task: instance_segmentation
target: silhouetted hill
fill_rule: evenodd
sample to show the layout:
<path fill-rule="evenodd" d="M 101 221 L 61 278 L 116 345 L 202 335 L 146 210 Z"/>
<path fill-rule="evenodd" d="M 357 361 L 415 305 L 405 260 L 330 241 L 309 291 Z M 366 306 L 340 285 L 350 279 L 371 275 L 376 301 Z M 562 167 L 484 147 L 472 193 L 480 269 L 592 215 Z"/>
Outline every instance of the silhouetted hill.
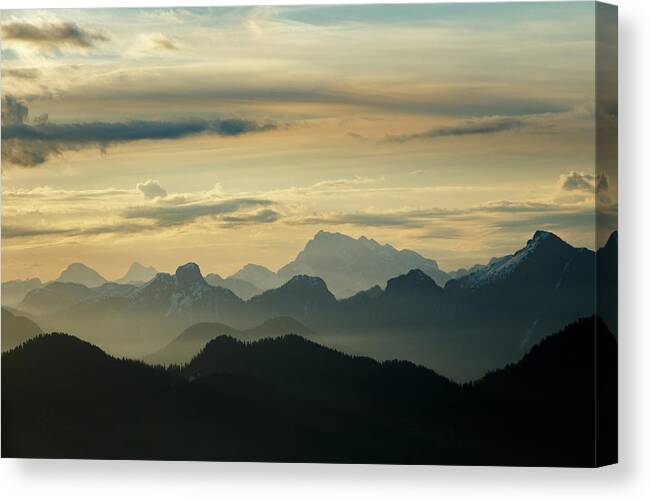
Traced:
<path fill-rule="evenodd" d="M 290 333 L 305 335 L 313 334 L 309 329 L 290 317 L 277 317 L 269 320 L 258 326 L 244 330 L 239 330 L 220 323 L 208 322 L 196 324 L 184 330 L 181 334 L 160 350 L 143 358 L 147 363 L 165 365 L 177 364 L 181 365 L 187 363 L 202 350 L 209 341 L 221 335 L 230 335 L 242 339 L 258 339 L 264 337 L 272 337 Z"/>
<path fill-rule="evenodd" d="M 184 330 L 181 334 L 160 350 L 145 357 L 144 361 L 151 364 L 167 365 L 176 364 L 183 364 L 188 362 L 211 340 L 220 335 L 228 334 L 232 335 L 240 333 L 240 331 L 224 324 L 213 322 L 203 322 L 191 326 Z"/>
<path fill-rule="evenodd" d="M 513 439 L 529 445 L 528 461 L 537 461 L 541 464 L 563 460 L 572 465 L 598 465 L 617 462 L 617 344 L 615 338 L 602 321 L 593 317 L 579 320 L 556 334 L 546 337 L 518 362 L 488 374 L 471 386 L 485 411 L 478 425 L 483 434 L 511 435 Z M 568 441 L 574 447 L 562 447 L 562 441 Z"/>
<path fill-rule="evenodd" d="M 82 284 L 89 288 L 93 287 L 97 287 L 108 281 L 94 270 L 91 268 L 81 263 L 71 263 L 60 275 L 56 281 L 60 282 Z"/>
<path fill-rule="evenodd" d="M 618 232 L 613 232 L 604 246 L 598 250 L 596 255 L 597 263 L 596 275 L 597 277 L 597 290 L 596 294 L 597 302 L 596 306 L 598 315 L 603 318 L 610 330 L 616 334 L 618 333 Z"/>
<path fill-rule="evenodd" d="M 427 369 L 408 362 L 392 361 L 379 363 L 369 358 L 348 356 L 293 335 L 244 343 L 224 335 L 212 340 L 186 368 L 163 370 L 132 361 L 113 359 L 94 346 L 61 333 L 36 337 L 2 356 L 2 455 L 8 457 L 128 458 L 362 462 L 590 466 L 616 461 L 616 406 L 617 344 L 603 323 L 586 318 L 545 339 L 517 363 L 492 373 L 472 384 L 460 386 Z"/>
<path fill-rule="evenodd" d="M 28 340 L 38 335 L 42 332 L 39 326 L 31 320 L 22 316 L 15 315 L 5 308 L 2 308 L 1 329 L 1 343 L 2 353 L 16 347 Z"/>
<path fill-rule="evenodd" d="M 278 270 L 278 276 L 288 279 L 296 275 L 320 276 L 327 284 L 329 289 L 338 297 L 348 297 L 360 291 L 368 289 L 376 285 L 384 285 L 388 279 L 407 272 L 412 269 L 420 269 L 443 286 L 448 278 L 447 274 L 440 270 L 436 262 L 425 258 L 412 250 L 398 250 L 388 244 L 382 245 L 372 239 L 361 237 L 356 240 L 343 234 L 319 231 L 298 255 L 295 260 Z"/>
<path fill-rule="evenodd" d="M 294 319 L 288 316 L 283 316 L 268 319 L 260 325 L 246 330 L 245 332 L 249 338 L 264 337 L 272 337 L 287 334 L 295 334 L 303 336 L 313 334 L 313 331 Z"/>
<path fill-rule="evenodd" d="M 295 398 L 265 383 L 241 374 L 213 374 L 191 381 L 182 379 L 176 370 L 166 371 L 135 362 L 109 357 L 100 350 L 73 337 L 56 334 L 37 338 L 2 357 L 2 456 L 9 457 L 94 458 L 248 461 L 369 462 L 421 462 L 432 455 L 444 462 L 454 461 L 452 453 L 434 448 L 431 442 L 419 435 L 401 429 L 378 416 L 365 417 L 349 411 Z"/>
<path fill-rule="evenodd" d="M 1 289 L 2 297 L 2 305 L 6 306 L 9 305 L 14 305 L 20 303 L 28 292 L 42 286 L 41 280 L 37 278 L 31 278 L 33 279 L 21 280 L 15 280 L 4 282 L 3 281 Z"/>
<path fill-rule="evenodd" d="M 433 405 L 432 399 L 451 398 L 457 388 L 455 384 L 431 371 L 407 362 L 392 361 L 381 363 L 366 357 L 353 357 L 322 346 L 296 335 L 291 334 L 272 339 L 268 338 L 246 344 L 229 336 L 221 336 L 211 341 L 183 370 L 186 377 L 194 379 L 215 374 L 245 374 L 298 397 L 353 409 L 363 409 L 367 412 L 380 412 L 402 415 L 406 411 L 414 415 L 421 414 Z"/>

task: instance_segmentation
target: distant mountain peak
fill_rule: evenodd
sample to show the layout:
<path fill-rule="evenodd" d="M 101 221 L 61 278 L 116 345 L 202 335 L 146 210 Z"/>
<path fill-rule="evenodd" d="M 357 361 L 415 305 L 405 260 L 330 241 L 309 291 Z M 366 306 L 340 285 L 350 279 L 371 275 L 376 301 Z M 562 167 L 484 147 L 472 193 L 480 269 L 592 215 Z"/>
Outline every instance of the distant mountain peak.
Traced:
<path fill-rule="evenodd" d="M 195 263 L 191 262 L 185 264 L 178 267 L 176 271 L 175 276 L 179 286 L 184 287 L 193 285 L 198 283 L 201 284 L 205 284 L 206 283 L 202 275 L 199 266 Z"/>
<path fill-rule="evenodd" d="M 483 285 L 500 282 L 506 279 L 525 264 L 533 261 L 541 265 L 559 259 L 564 263 L 572 255 L 577 252 L 581 252 L 585 249 L 576 249 L 553 233 L 545 230 L 537 230 L 524 246 L 513 254 L 491 259 L 487 265 L 478 268 L 471 273 L 462 277 L 454 282 L 464 287 L 476 288 Z"/>
<path fill-rule="evenodd" d="M 366 290 L 376 285 L 383 286 L 388 279 L 407 272 L 411 269 L 420 269 L 443 286 L 448 278 L 447 274 L 441 271 L 435 261 L 424 257 L 416 252 L 408 249 L 399 250 L 388 244 L 382 244 L 366 236 L 362 236 L 356 239 L 341 233 L 321 230 L 315 234 L 298 254 L 294 260 L 278 270 L 278 275 L 286 280 L 297 275 L 320 276 L 327 284 L 329 290 L 341 298 L 349 297 L 360 291 Z"/>
<path fill-rule="evenodd" d="M 328 291 L 327 285 L 322 278 L 306 275 L 296 275 L 283 285 L 281 288 L 287 288 L 307 287 L 316 289 L 320 289 Z"/>
<path fill-rule="evenodd" d="M 256 287 L 261 290 L 267 290 L 277 288 L 285 282 L 276 273 L 261 265 L 250 263 L 248 263 L 235 273 L 228 277 L 228 279 L 235 279 L 242 280 Z"/>
<path fill-rule="evenodd" d="M 150 266 L 146 266 L 138 262 L 133 262 L 130 266 L 126 274 L 121 278 L 116 281 L 122 283 L 130 283 L 147 282 L 156 276 L 157 271 L 154 267 Z"/>
<path fill-rule="evenodd" d="M 56 281 L 82 284 L 88 287 L 97 287 L 107 282 L 106 279 L 93 269 L 83 263 L 73 262 L 60 274 Z"/>
<path fill-rule="evenodd" d="M 252 271 L 258 271 L 271 272 L 271 270 L 270 270 L 264 266 L 257 264 L 253 263 L 249 263 L 244 266 L 243 266 L 241 270 Z"/>
<path fill-rule="evenodd" d="M 417 292 L 421 293 L 427 291 L 442 290 L 432 278 L 419 269 L 412 269 L 407 273 L 391 279 L 387 281 L 386 292 L 389 294 L 400 292 L 411 292 L 409 293 Z"/>
<path fill-rule="evenodd" d="M 553 233 L 543 230 L 536 230 L 534 234 L 532 239 L 535 241 L 545 239 L 550 237 L 554 237 L 559 238 L 557 237 Z"/>

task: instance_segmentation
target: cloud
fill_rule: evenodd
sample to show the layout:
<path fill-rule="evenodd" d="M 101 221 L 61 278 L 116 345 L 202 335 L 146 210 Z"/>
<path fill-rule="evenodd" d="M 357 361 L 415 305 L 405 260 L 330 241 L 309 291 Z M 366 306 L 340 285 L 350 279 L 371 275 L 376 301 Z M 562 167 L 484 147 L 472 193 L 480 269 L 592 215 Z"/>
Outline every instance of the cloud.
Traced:
<path fill-rule="evenodd" d="M 95 236 L 109 234 L 137 234 L 149 231 L 160 230 L 156 226 L 139 224 L 121 223 L 98 225 L 83 227 L 54 227 L 32 226 L 28 227 L 24 226 L 2 225 L 2 239 L 8 239 L 38 237 L 49 236 L 77 237 L 82 236 Z"/>
<path fill-rule="evenodd" d="M 562 210 L 562 206 L 553 203 L 532 201 L 517 201 L 500 200 L 496 201 L 492 201 L 473 208 L 473 211 L 478 212 L 509 213 L 542 212 Z"/>
<path fill-rule="evenodd" d="M 561 174 L 560 179 L 561 188 L 566 191 L 604 192 L 608 191 L 608 178 L 603 174 L 595 175 L 587 173 L 571 171 L 567 174 Z"/>
<path fill-rule="evenodd" d="M 342 213 L 330 213 L 320 214 L 296 218 L 288 221 L 290 224 L 313 225 L 345 225 L 379 227 L 389 227 L 420 228 L 426 226 L 431 219 L 450 217 L 464 213 L 465 211 L 452 209 L 434 208 L 427 209 L 406 210 L 388 211 L 373 211 Z"/>
<path fill-rule="evenodd" d="M 151 48 L 156 49 L 168 51 L 176 51 L 180 50 L 178 43 L 163 34 L 159 35 L 151 36 L 148 41 Z"/>
<path fill-rule="evenodd" d="M 3 98 L 2 122 L 3 126 L 2 136 L 3 158 L 11 164 L 26 167 L 32 167 L 44 163 L 52 156 L 59 155 L 66 151 L 73 151 L 88 147 L 97 147 L 104 149 L 114 144 L 145 140 L 164 140 L 179 139 L 200 134 L 211 134 L 227 137 L 239 136 L 244 134 L 274 130 L 279 127 L 274 122 L 262 123 L 236 118 L 205 120 L 195 119 L 171 121 L 152 121 L 134 120 L 122 122 L 91 122 L 59 124 L 46 121 L 32 124 L 25 123 L 28 113 L 27 106 L 10 96 Z"/>
<path fill-rule="evenodd" d="M 10 95 L 2 96 L 1 107 L 1 124 L 4 126 L 15 125 L 19 125 L 24 123 L 28 116 L 29 111 L 27 106 Z M 4 136 L 4 129 L 3 131 L 3 138 Z"/>
<path fill-rule="evenodd" d="M 416 140 L 436 139 L 441 137 L 484 134 L 489 134 L 512 130 L 524 126 L 525 122 L 523 120 L 511 118 L 487 118 L 468 121 L 455 126 L 434 128 L 418 133 L 394 135 L 387 135 L 383 142 L 392 143 L 403 143 Z"/>
<path fill-rule="evenodd" d="M 197 202 L 186 204 L 161 204 L 132 207 L 123 212 L 122 216 L 127 219 L 144 219 L 153 221 L 160 227 L 171 227 L 190 223 L 200 218 L 207 217 L 223 218 L 228 217 L 246 217 L 238 213 L 248 210 L 273 205 L 272 201 L 263 199 L 249 198 L 238 198 L 226 200 Z M 269 214 L 258 215 L 259 222 L 272 222 Z M 242 222 L 234 220 L 229 222 Z"/>
<path fill-rule="evenodd" d="M 13 69 L 3 69 L 2 74 L 3 78 L 11 78 L 23 80 L 34 80 L 38 78 L 40 74 L 39 70 L 35 68 L 15 68 Z"/>
<path fill-rule="evenodd" d="M 163 197 L 167 196 L 167 191 L 160 185 L 158 181 L 150 179 L 143 183 L 137 183 L 136 188 L 141 192 L 142 192 L 146 199 L 150 199 L 158 197 Z"/>
<path fill-rule="evenodd" d="M 35 237 L 52 235 L 64 235 L 69 234 L 71 230 L 65 229 L 17 226 L 2 224 L 2 239 L 8 239 L 30 237 Z"/>
<path fill-rule="evenodd" d="M 371 210 L 355 212 L 332 212 L 295 217 L 286 219 L 287 224 L 308 225 L 343 225 L 381 227 L 412 228 L 422 228 L 429 227 L 434 222 L 439 223 L 445 221 L 467 222 L 488 220 L 493 221 L 507 218 L 514 221 L 513 217 L 522 216 L 517 221 L 538 217 L 542 218 L 547 217 L 551 220 L 555 215 L 568 217 L 572 214 L 582 213 L 589 209 L 594 215 L 594 207 L 579 203 L 569 204 L 563 204 L 540 201 L 520 201 L 499 200 L 465 208 L 453 209 L 436 207 L 415 209 L 405 209 L 386 211 Z M 446 234 L 443 230 L 433 232 L 431 238 L 455 238 L 459 236 L 452 230 Z"/>
<path fill-rule="evenodd" d="M 336 188 L 344 188 L 374 184 L 386 180 L 382 177 L 378 179 L 360 176 L 356 176 L 352 178 L 337 179 L 331 180 L 325 180 L 314 184 L 309 188 L 318 190 Z"/>
<path fill-rule="evenodd" d="M 248 223 L 272 223 L 277 221 L 280 217 L 279 213 L 270 209 L 263 209 L 251 214 L 234 216 L 224 216 L 221 220 L 229 224 L 229 226 L 235 226 Z"/>
<path fill-rule="evenodd" d="M 60 46 L 71 46 L 81 48 L 94 48 L 96 42 L 108 41 L 107 37 L 99 33 L 93 32 L 83 29 L 76 24 L 71 22 L 48 23 L 39 25 L 26 22 L 20 22 L 18 21 L 2 25 L 2 36 L 5 41 L 17 41 L 51 49 Z"/>

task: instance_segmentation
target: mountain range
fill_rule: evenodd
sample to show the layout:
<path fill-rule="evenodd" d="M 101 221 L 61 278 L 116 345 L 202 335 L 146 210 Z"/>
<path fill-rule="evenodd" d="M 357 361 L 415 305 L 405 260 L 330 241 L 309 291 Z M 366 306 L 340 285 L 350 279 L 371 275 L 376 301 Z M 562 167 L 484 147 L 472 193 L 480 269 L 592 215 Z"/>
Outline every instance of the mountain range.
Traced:
<path fill-rule="evenodd" d="M 450 275 L 440 270 L 436 262 L 410 250 L 398 250 L 388 244 L 382 244 L 362 236 L 358 240 L 339 233 L 320 231 L 307 244 L 294 260 L 274 272 L 263 266 L 249 263 L 235 273 L 225 278 L 216 273 L 209 273 L 205 278 L 209 284 L 229 289 L 241 298 L 246 300 L 264 291 L 279 287 L 296 275 L 318 276 L 325 281 L 330 291 L 338 298 L 347 297 L 376 285 L 383 286 L 389 278 L 407 272 L 412 269 L 420 269 L 442 286 L 451 276 L 458 277 L 464 274 L 467 270 L 457 270 Z M 73 263 L 60 274 L 56 281 L 81 284 L 91 288 L 97 287 L 109 281 L 93 269 L 81 263 Z M 114 282 L 137 285 L 141 285 L 156 277 L 157 269 L 134 262 L 126 274 Z"/>
<path fill-rule="evenodd" d="M 208 284 L 195 263 L 180 266 L 174 275 L 160 273 L 143 286 L 107 284 L 93 289 L 74 284 L 50 284 L 30 292 L 16 309 L 38 316 L 37 321 L 45 330 L 71 332 L 115 354 L 133 356 L 145 356 L 163 348 L 185 329 L 200 322 L 218 322 L 238 330 L 247 330 L 275 317 L 290 317 L 318 334 L 320 342 L 349 353 L 364 353 L 379 359 L 403 358 L 431 367 L 456 380 L 466 380 L 478 377 L 487 371 L 518 359 L 547 333 L 556 331 L 577 318 L 595 314 L 595 259 L 601 267 L 611 269 L 617 265 L 616 235 L 597 253 L 587 249 L 573 247 L 551 233 L 538 230 L 523 248 L 513 254 L 493 259 L 486 265 L 476 267 L 468 275 L 448 280 L 442 288 L 431 275 L 417 268 L 386 280 L 384 288 L 376 285 L 345 299 L 337 299 L 321 276 L 296 275 L 280 286 L 243 300 L 229 289 Z M 616 287 L 602 287 L 603 305 L 616 304 Z M 616 334 L 616 312 L 602 317 Z M 331 241 L 330 235 L 322 235 L 314 239 Z M 249 272 L 262 270 L 248 267 Z"/>
<path fill-rule="evenodd" d="M 601 321 L 587 317 L 542 340 L 517 362 L 495 371 L 469 384 L 459 385 L 429 369 L 404 361 L 377 362 L 371 358 L 347 355 L 294 335 L 245 343 L 224 335 L 213 338 L 187 365 L 165 369 L 110 356 L 91 344 L 65 334 L 39 335 L 2 355 L 2 456 L 9 457 L 368 463 L 594 466 L 616 462 L 617 444 L 617 341 Z"/>

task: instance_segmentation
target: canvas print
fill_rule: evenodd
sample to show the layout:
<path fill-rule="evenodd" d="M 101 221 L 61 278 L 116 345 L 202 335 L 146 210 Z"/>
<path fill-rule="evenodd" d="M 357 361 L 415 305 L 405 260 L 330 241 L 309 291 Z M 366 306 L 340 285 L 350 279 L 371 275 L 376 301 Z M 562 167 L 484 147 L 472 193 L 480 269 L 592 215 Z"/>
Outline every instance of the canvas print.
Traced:
<path fill-rule="evenodd" d="M 3 457 L 596 467 L 617 462 L 617 7 L 593 2 L 533 2 L 50 10 L 2 11 L 2 453 Z"/>

